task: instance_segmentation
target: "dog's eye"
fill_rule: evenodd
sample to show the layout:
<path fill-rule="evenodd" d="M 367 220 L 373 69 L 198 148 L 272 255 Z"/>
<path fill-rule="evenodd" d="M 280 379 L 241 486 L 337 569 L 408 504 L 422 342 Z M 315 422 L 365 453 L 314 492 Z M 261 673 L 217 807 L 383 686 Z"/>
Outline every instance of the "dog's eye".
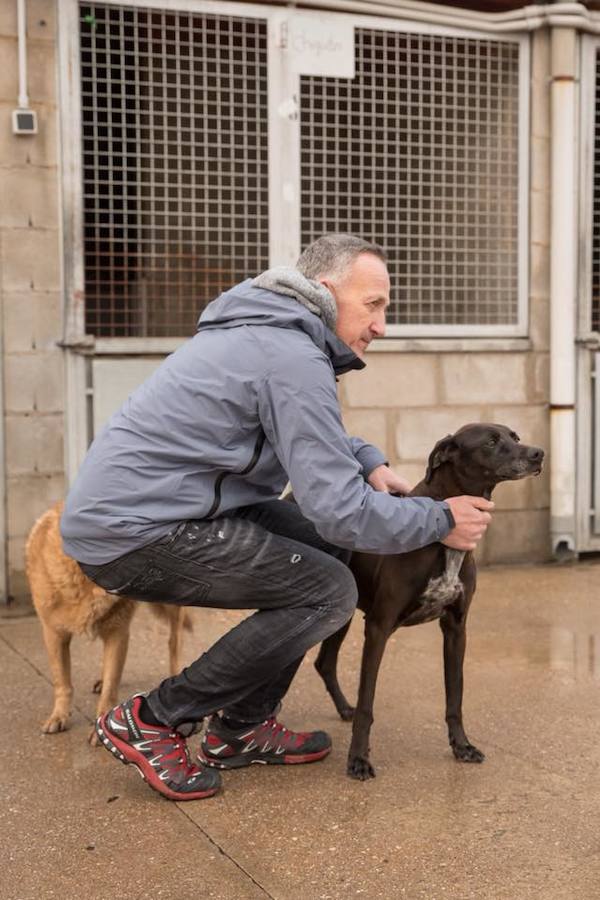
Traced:
<path fill-rule="evenodd" d="M 486 446 L 491 447 L 495 447 L 498 442 L 498 438 L 496 437 L 492 437 L 487 441 Z"/>

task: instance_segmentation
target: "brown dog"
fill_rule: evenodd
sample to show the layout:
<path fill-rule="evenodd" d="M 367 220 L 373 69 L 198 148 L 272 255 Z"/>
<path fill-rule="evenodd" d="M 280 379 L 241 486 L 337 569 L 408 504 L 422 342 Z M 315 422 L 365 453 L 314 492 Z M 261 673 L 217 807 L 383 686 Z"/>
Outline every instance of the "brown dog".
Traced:
<path fill-rule="evenodd" d="M 482 762 L 485 756 L 467 740 L 462 721 L 463 665 L 466 641 L 466 620 L 476 581 L 476 569 L 472 554 L 447 549 L 439 542 L 416 551 L 386 556 L 354 552 L 350 563 L 359 591 L 358 608 L 365 612 L 365 634 L 357 709 L 351 707 L 341 691 L 337 678 L 337 660 L 339 649 L 350 623 L 323 642 L 315 664 L 342 719 L 353 719 L 353 730 L 347 769 L 349 776 L 362 780 L 376 775 L 369 759 L 369 740 L 377 675 L 388 637 L 398 628 L 439 619 L 443 634 L 446 714 L 450 745 L 456 759 L 467 762 Z M 497 483 L 540 473 L 544 454 L 542 449 L 520 445 L 518 435 L 503 425 L 471 424 L 438 442 L 430 456 L 425 478 L 411 492 L 411 496 L 425 496 L 440 500 L 459 495 L 481 496 L 488 499 Z"/>
<path fill-rule="evenodd" d="M 70 716 L 73 692 L 70 673 L 70 642 L 73 634 L 87 634 L 90 638 L 100 637 L 104 644 L 101 679 L 93 688 L 100 693 L 96 715 L 101 715 L 116 704 L 119 686 L 127 653 L 130 623 L 139 602 L 125 597 L 109 594 L 86 577 L 76 562 L 64 554 L 59 529 L 63 505 L 60 501 L 43 514 L 32 527 L 26 546 L 26 570 L 34 605 L 42 624 L 44 639 L 49 658 L 54 692 L 54 705 L 50 716 L 42 725 L 42 732 L 51 733 L 65 730 Z M 180 671 L 179 658 L 183 628 L 191 631 L 191 620 L 183 608 L 166 604 L 147 604 L 155 615 L 168 623 L 170 674 Z M 89 736 L 90 744 L 98 743 L 93 727 Z"/>

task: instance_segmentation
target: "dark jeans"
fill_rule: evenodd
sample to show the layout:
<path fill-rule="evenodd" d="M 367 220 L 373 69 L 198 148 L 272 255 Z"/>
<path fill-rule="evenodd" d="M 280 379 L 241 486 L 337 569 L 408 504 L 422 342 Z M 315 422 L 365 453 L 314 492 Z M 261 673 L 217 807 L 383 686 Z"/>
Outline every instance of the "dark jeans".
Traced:
<path fill-rule="evenodd" d="M 203 717 L 220 709 L 233 720 L 259 722 L 276 711 L 292 680 L 306 651 L 342 627 L 354 613 L 358 590 L 347 564 L 350 553 L 325 542 L 293 503 L 275 500 L 238 509 L 214 520 L 197 520 L 180 523 L 165 537 L 102 566 L 81 565 L 85 574 L 106 590 L 147 601 L 229 609 L 254 609 L 258 611 L 237 625 L 180 674 L 166 679 L 146 698 L 156 718 L 172 726 L 199 722 Z"/>

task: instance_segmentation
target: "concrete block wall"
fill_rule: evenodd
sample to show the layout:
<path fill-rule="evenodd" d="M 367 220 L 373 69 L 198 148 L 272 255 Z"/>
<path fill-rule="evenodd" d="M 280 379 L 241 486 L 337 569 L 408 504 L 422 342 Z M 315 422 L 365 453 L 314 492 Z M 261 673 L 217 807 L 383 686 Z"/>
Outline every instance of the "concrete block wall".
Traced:
<path fill-rule="evenodd" d="M 414 485 L 423 478 L 427 457 L 437 441 L 470 421 L 489 421 L 507 424 L 519 434 L 523 442 L 549 449 L 549 319 L 550 161 L 549 32 L 540 30 L 532 36 L 532 76 L 531 89 L 529 267 L 529 338 L 520 349 L 503 349 L 503 339 L 498 340 L 498 351 L 476 350 L 477 341 L 445 342 L 438 341 L 423 352 L 370 351 L 366 370 L 346 374 L 340 381 L 345 424 L 349 432 L 370 440 L 386 452 L 391 465 Z M 493 498 L 497 507 L 492 524 L 478 550 L 479 561 L 487 565 L 499 562 L 546 560 L 550 557 L 548 456 L 544 473 L 540 477 L 498 486 Z M 427 348 L 427 341 L 421 341 L 419 346 Z"/>
<path fill-rule="evenodd" d="M 38 114 L 38 135 L 13 136 L 11 114 L 18 104 L 17 31 L 17 3 L 7 0 L 0 4 L 0 132 L 0 284 L 4 405 L 8 571 L 8 593 L 17 599 L 27 593 L 24 575 L 24 542 L 34 519 L 64 492 L 63 434 L 65 397 L 62 351 L 56 346 L 62 334 L 59 209 L 59 160 L 57 113 L 57 39 L 56 0 L 27 0 L 27 68 L 30 105 Z"/>
<path fill-rule="evenodd" d="M 384 450 L 392 466 L 414 485 L 423 478 L 427 459 L 436 442 L 468 422 L 489 421 L 505 424 L 514 429 L 523 441 L 547 448 L 549 442 L 547 406 L 539 373 L 534 372 L 538 363 L 536 352 L 478 353 L 435 352 L 429 353 L 370 353 L 366 370 L 343 376 L 342 393 L 345 425 L 349 431 L 373 442 Z M 498 486 L 494 496 L 497 512 L 478 554 L 481 563 L 548 559 L 549 552 L 548 521 L 548 470 L 540 477 Z"/>

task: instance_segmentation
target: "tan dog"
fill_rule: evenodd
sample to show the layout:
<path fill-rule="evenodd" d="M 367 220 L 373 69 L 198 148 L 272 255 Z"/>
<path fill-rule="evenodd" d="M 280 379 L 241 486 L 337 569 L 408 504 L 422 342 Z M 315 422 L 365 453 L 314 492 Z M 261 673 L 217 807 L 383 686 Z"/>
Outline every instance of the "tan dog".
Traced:
<path fill-rule="evenodd" d="M 44 513 L 33 526 L 26 545 L 26 570 L 34 605 L 42 624 L 44 639 L 49 658 L 54 692 L 54 705 L 50 716 L 42 725 L 42 732 L 53 733 L 66 729 L 71 710 L 73 691 L 70 670 L 70 642 L 73 634 L 87 634 L 90 638 L 100 637 L 104 644 L 101 679 L 93 688 L 100 693 L 96 714 L 100 715 L 115 705 L 128 647 L 130 623 L 139 602 L 125 597 L 109 594 L 86 577 L 76 562 L 63 553 L 59 527 L 63 504 L 59 502 Z M 147 605 L 155 615 L 169 624 L 169 652 L 170 674 L 180 671 L 179 658 L 183 628 L 191 630 L 191 619 L 182 607 L 153 603 Z M 90 744 L 98 743 L 93 727 L 89 737 Z"/>

